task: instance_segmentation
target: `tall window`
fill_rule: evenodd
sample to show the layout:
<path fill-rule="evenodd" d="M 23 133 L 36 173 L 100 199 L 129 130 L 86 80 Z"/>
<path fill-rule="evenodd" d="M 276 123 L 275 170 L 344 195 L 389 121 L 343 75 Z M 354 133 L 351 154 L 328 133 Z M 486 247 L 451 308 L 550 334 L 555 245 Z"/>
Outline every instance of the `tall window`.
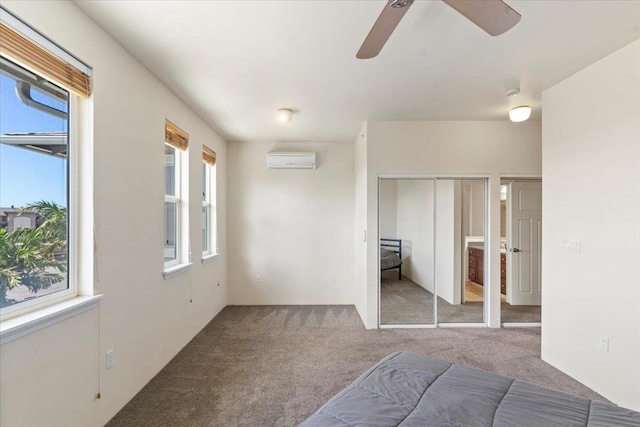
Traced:
<path fill-rule="evenodd" d="M 188 147 L 188 134 L 167 120 L 165 124 L 165 169 L 164 178 L 165 182 L 164 211 L 165 224 L 164 239 L 164 261 L 165 269 L 188 262 L 188 252 L 185 252 L 187 246 L 185 242 L 188 238 L 188 215 L 186 199 L 187 192 L 186 159 L 186 151 Z"/>
<path fill-rule="evenodd" d="M 77 146 L 74 135 L 77 128 L 77 117 L 75 107 L 78 97 L 88 97 L 90 93 L 90 68 L 65 52 L 59 57 L 60 49 L 47 39 L 2 8 L 0 27 L 0 318 L 5 319 L 76 295 L 77 254 L 75 248 L 78 198 L 75 192 Z"/>
<path fill-rule="evenodd" d="M 202 249 L 203 259 L 218 253 L 217 242 L 217 223 L 216 200 L 216 153 L 207 147 L 203 145 L 202 162 Z"/>

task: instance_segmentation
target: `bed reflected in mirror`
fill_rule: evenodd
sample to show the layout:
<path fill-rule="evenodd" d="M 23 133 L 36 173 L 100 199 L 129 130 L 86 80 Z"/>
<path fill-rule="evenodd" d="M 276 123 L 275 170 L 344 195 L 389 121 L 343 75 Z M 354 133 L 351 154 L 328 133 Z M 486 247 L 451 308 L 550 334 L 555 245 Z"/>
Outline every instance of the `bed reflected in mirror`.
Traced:
<path fill-rule="evenodd" d="M 434 325 L 434 304 L 433 245 L 433 222 L 434 179 L 381 179 L 379 188 L 380 256 L 380 325 Z"/>

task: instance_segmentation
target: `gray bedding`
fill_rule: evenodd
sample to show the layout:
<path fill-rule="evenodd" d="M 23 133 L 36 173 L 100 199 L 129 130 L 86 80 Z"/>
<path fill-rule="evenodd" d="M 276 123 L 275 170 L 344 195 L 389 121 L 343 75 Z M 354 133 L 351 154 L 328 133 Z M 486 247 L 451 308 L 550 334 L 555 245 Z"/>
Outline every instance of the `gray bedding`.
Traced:
<path fill-rule="evenodd" d="M 406 352 L 399 352 L 388 356 L 331 399 L 299 427 L 333 427 L 356 426 L 385 427 L 395 426 L 408 427 L 428 426 L 447 427 L 481 426 L 506 427 L 585 427 L 640 426 L 640 413 L 618 407 L 612 404 L 597 402 L 488 372 L 450 363 L 427 356 Z"/>
<path fill-rule="evenodd" d="M 386 270 L 390 269 L 395 268 L 402 264 L 402 262 L 398 255 L 394 252 L 390 250 L 380 248 L 380 266 L 381 270 Z"/>

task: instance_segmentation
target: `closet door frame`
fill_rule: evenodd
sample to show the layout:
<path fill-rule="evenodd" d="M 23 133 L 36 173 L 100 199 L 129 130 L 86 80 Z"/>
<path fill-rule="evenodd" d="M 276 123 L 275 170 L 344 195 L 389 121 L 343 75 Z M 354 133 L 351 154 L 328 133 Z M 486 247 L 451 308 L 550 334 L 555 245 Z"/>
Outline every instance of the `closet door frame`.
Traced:
<path fill-rule="evenodd" d="M 437 209 L 437 186 L 438 180 L 484 180 L 484 207 L 485 254 L 489 252 L 485 249 L 491 247 L 492 242 L 490 228 L 490 220 L 489 216 L 492 212 L 490 206 L 491 175 L 485 174 L 378 174 L 376 194 L 377 194 L 377 233 L 379 242 L 381 225 L 380 216 L 380 181 L 384 179 L 409 180 L 433 180 L 433 212 L 434 231 L 438 225 L 435 213 Z M 413 329 L 417 328 L 476 327 L 489 327 L 490 313 L 497 311 L 499 325 L 500 302 L 500 293 L 499 285 L 494 293 L 493 286 L 484 286 L 483 322 L 473 323 L 438 323 L 436 268 L 433 269 L 434 297 L 434 318 L 432 324 L 382 324 L 381 315 L 381 282 L 380 257 L 377 255 L 377 281 L 378 285 L 377 312 L 378 329 L 391 329 L 400 328 Z M 484 256 L 484 271 L 487 278 L 487 283 L 493 284 L 493 277 L 497 272 L 497 277 L 500 277 L 499 268 L 496 273 L 491 270 L 488 256 Z M 437 261 L 436 244 L 436 236 L 434 232 L 433 246 L 434 262 L 434 267 Z M 498 179 L 497 188 L 499 194 L 500 184 Z M 499 209 L 496 215 L 500 215 Z M 497 292 L 497 296 L 492 295 Z"/>

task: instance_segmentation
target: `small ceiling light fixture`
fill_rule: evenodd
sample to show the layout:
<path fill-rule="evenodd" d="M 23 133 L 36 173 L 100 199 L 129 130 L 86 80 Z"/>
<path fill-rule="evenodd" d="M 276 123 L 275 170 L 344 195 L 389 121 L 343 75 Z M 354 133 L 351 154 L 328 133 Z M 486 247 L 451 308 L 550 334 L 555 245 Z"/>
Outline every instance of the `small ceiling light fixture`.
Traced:
<path fill-rule="evenodd" d="M 525 121 L 530 117 L 531 113 L 531 107 L 526 105 L 523 105 L 512 108 L 509 112 L 509 117 L 512 122 L 521 122 Z M 512 97 L 516 96 L 520 94 L 520 88 L 511 88 L 506 93 L 507 97 Z"/>
<path fill-rule="evenodd" d="M 402 8 L 410 6 L 413 2 L 415 0 L 393 0 L 391 4 L 391 7 L 394 8 Z"/>
<path fill-rule="evenodd" d="M 524 106 L 519 106 L 512 108 L 509 112 L 509 117 L 512 122 L 521 122 L 525 121 L 530 117 L 531 113 L 531 106 L 522 105 Z"/>
<path fill-rule="evenodd" d="M 287 123 L 291 122 L 293 114 L 292 110 L 288 109 L 278 109 L 276 113 L 276 120 L 280 123 Z"/>

